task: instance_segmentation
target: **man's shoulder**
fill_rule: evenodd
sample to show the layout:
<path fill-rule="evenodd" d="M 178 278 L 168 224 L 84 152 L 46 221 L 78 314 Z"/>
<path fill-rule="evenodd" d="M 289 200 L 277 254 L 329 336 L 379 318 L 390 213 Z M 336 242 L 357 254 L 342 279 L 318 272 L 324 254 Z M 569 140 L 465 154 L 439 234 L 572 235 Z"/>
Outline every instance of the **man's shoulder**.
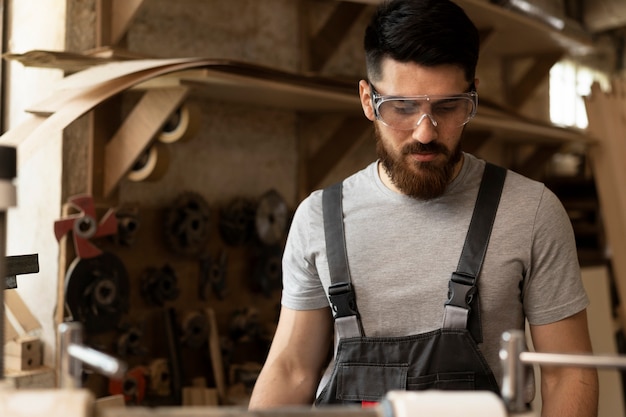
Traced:
<path fill-rule="evenodd" d="M 537 181 L 501 164 L 490 162 L 468 153 L 466 153 L 465 158 L 468 163 L 468 169 L 474 176 L 482 176 L 482 171 L 487 162 L 500 167 L 507 171 L 505 182 L 505 192 L 512 191 L 517 193 L 521 193 L 521 196 L 529 197 L 534 194 L 541 194 L 546 188 L 544 183 Z"/>

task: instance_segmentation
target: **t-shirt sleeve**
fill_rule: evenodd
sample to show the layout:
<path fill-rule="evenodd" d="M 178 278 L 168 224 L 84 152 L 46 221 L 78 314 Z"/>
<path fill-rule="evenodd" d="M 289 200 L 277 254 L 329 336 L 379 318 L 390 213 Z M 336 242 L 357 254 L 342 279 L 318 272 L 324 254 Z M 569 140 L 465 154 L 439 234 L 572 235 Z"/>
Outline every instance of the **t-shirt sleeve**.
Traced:
<path fill-rule="evenodd" d="M 328 307 L 329 305 L 324 289 L 319 277 L 316 263 L 320 261 L 320 256 L 325 260 L 325 254 L 320 254 L 324 247 L 323 242 L 324 237 L 321 207 L 321 194 L 317 192 L 305 199 L 296 210 L 288 235 L 282 261 L 283 279 L 282 306 L 297 310 L 307 310 Z"/>
<path fill-rule="evenodd" d="M 527 274 L 523 295 L 525 312 L 530 324 L 537 325 L 549 324 L 566 318 L 583 310 L 590 303 L 583 286 L 580 271 L 574 234 L 570 220 L 563 206 L 555 194 L 545 187 L 537 211 L 532 238 L 530 267 Z"/>

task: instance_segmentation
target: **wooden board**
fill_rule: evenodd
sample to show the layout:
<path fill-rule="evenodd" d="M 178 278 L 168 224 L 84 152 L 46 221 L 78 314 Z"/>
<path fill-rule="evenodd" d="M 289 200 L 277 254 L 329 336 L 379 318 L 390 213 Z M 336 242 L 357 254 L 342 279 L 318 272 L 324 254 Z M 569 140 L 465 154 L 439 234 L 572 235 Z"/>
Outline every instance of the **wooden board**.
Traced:
<path fill-rule="evenodd" d="M 188 90 L 185 86 L 165 89 L 156 89 L 148 91 L 142 98 L 125 120 L 112 139 L 106 144 L 105 155 L 104 195 L 108 197 L 117 186 L 119 182 L 131 169 L 138 156 L 146 150 L 168 118 L 182 102 L 187 95 Z"/>
<path fill-rule="evenodd" d="M 22 371 L 7 369 L 6 368 L 4 377 L 8 381 L 16 388 L 23 390 L 30 390 L 51 389 L 56 387 L 56 373 L 54 368 L 42 367 L 34 370 Z M 0 389 L 0 396 L 2 395 L 2 389 Z M 0 412 L 0 415 L 6 415 Z M 3 401 L 0 397 L 0 402 Z"/>
<path fill-rule="evenodd" d="M 131 60 L 120 62 L 116 62 L 95 66 L 66 77 L 56 84 L 49 97 L 28 107 L 26 111 L 30 113 L 46 116 L 53 114 L 74 99 L 103 84 L 114 88 L 116 93 L 145 80 L 170 72 L 204 65 L 208 61 L 197 58 L 187 58 L 185 59 L 157 59 Z"/>
<path fill-rule="evenodd" d="M 590 304 L 587 310 L 590 334 L 593 351 L 596 355 L 615 355 L 619 353 L 616 345 L 615 332 L 615 323 L 612 315 L 611 304 L 610 275 L 606 266 L 582 268 L 582 278 L 584 286 L 590 299 Z M 619 370 L 599 370 L 599 410 L 598 417 L 624 417 L 625 414 L 622 381 Z"/>
<path fill-rule="evenodd" d="M 597 146 L 592 146 L 589 150 L 595 182 L 598 192 L 599 201 L 608 244 L 611 251 L 610 255 L 620 300 L 620 314 L 622 327 L 626 330 L 626 259 L 623 255 L 626 251 L 626 179 L 626 165 L 623 161 L 623 156 L 626 151 L 625 137 L 626 131 L 626 120 L 624 116 L 626 105 L 626 80 L 615 80 L 613 93 L 603 93 L 598 84 L 593 85 L 591 94 L 585 100 L 589 122 L 589 130 L 597 142 Z"/>
<path fill-rule="evenodd" d="M 22 328 L 26 333 L 40 329 L 41 325 L 37 319 L 30 310 L 17 291 L 5 291 L 4 295 L 6 307 L 11 310 L 11 312 Z"/>
<path fill-rule="evenodd" d="M 10 139 L 11 144 L 19 146 L 19 152 L 27 157 L 33 154 L 40 148 L 39 144 L 50 136 L 52 132 L 60 132 L 71 123 L 88 112 L 107 99 L 146 80 L 169 72 L 173 72 L 204 64 L 196 61 L 187 61 L 182 63 L 171 65 L 167 63 L 162 66 L 151 67 L 134 73 L 127 73 L 107 81 L 97 83 L 90 87 L 71 94 L 69 96 L 61 94 L 58 99 L 47 102 L 48 107 L 39 109 L 38 114 L 44 115 L 49 114 L 44 120 L 38 120 L 34 127 L 30 126 L 24 131 L 31 131 L 24 136 L 18 137 L 9 131 L 0 137 L 0 142 L 4 142 L 5 135 Z"/>
<path fill-rule="evenodd" d="M 73 390 L 31 389 L 29 390 L 0 390 L 0 415 L 14 417 L 92 417 L 93 397 L 87 390 Z"/>
<path fill-rule="evenodd" d="M 53 131 L 60 131 L 103 101 L 125 90 L 145 84 L 160 77 L 173 76 L 180 71 L 180 77 L 173 82 L 183 84 L 215 99 L 282 108 L 300 111 L 341 112 L 358 115 L 362 112 L 359 101 L 355 82 L 302 75 L 256 65 L 226 60 L 189 58 L 174 60 L 137 60 L 113 63 L 91 68 L 66 78 L 56 87 L 52 96 L 30 107 L 28 111 L 41 116 L 20 127 L 18 132 L 6 132 L 0 140 L 20 145 L 20 151 L 28 155 L 38 148 L 39 141 L 44 140 Z M 510 115 L 493 107 L 481 105 L 478 116 L 468 125 L 468 129 L 491 129 L 495 139 L 549 141 L 553 142 L 582 141 L 588 140 L 583 133 Z M 190 69 L 202 69 L 203 71 L 190 74 Z"/>

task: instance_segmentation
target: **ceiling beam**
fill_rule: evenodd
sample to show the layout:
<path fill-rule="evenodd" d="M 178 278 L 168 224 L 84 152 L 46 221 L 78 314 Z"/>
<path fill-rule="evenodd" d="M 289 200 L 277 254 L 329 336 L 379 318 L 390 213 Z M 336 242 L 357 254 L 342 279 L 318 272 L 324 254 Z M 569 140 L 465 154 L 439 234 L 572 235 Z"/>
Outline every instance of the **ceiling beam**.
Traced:
<path fill-rule="evenodd" d="M 341 44 L 341 40 L 345 38 L 350 30 L 361 14 L 368 6 L 364 4 L 342 1 L 337 1 L 334 9 L 330 14 L 321 28 L 315 35 L 308 39 L 308 70 L 315 72 L 321 71 L 328 61 L 336 51 Z M 311 5 L 307 3 L 306 8 L 310 10 Z M 303 16 L 304 20 L 308 16 Z"/>
<path fill-rule="evenodd" d="M 592 33 L 602 32 L 622 27 L 626 27 L 626 2 L 623 0 L 585 0 L 582 15 L 585 27 Z"/>
<path fill-rule="evenodd" d="M 357 116 L 345 117 L 341 123 L 331 136 L 324 143 L 315 154 L 308 156 L 304 165 L 304 190 L 300 190 L 307 194 L 316 189 L 332 169 L 353 149 L 360 145 L 361 141 L 366 137 L 365 133 L 372 129 L 372 122 L 361 115 Z"/>
<path fill-rule="evenodd" d="M 527 176 L 530 178 L 541 178 L 541 174 L 545 169 L 546 164 L 550 161 L 554 154 L 557 153 L 562 146 L 561 144 L 541 144 L 543 145 L 536 146 L 532 152 L 527 156 L 523 162 L 516 166 L 516 171 L 523 175 Z"/>
<path fill-rule="evenodd" d="M 470 153 L 475 153 L 487 142 L 491 139 L 494 135 L 492 131 L 479 129 L 480 130 L 465 130 L 463 134 L 462 142 L 463 150 Z"/>
<path fill-rule="evenodd" d="M 116 46 L 125 36 L 129 26 L 144 0 L 97 0 L 96 6 L 97 12 L 96 39 L 96 46 Z"/>
<path fill-rule="evenodd" d="M 560 60 L 562 56 L 562 52 L 556 52 L 554 53 L 549 53 L 520 58 L 514 57 L 507 57 L 503 59 L 503 74 L 505 83 L 507 102 L 511 108 L 519 110 L 522 106 L 532 95 L 538 86 L 548 75 L 552 66 Z M 517 81 L 510 80 L 510 76 L 514 71 L 514 66 L 520 59 L 532 59 L 532 63 Z"/>

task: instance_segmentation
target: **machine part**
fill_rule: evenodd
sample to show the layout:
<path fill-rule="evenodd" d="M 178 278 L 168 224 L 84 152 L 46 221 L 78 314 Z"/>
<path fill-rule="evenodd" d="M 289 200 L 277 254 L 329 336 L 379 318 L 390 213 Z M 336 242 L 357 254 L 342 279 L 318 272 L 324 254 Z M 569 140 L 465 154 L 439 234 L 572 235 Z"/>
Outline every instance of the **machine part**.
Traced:
<path fill-rule="evenodd" d="M 141 278 L 141 295 L 147 300 L 157 305 L 162 306 L 167 301 L 174 301 L 179 295 L 180 291 L 178 287 L 178 282 L 176 274 L 172 267 L 167 264 L 160 269 L 153 267 L 146 269 Z"/>
<path fill-rule="evenodd" d="M 241 246 L 249 242 L 254 233 L 255 211 L 255 205 L 251 200 L 239 197 L 234 199 L 227 205 L 220 210 L 219 225 L 219 231 L 223 241 L 228 245 L 233 246 Z"/>
<path fill-rule="evenodd" d="M 93 199 L 90 195 L 79 195 L 68 198 L 68 204 L 79 212 L 58 220 L 54 224 L 54 231 L 57 241 L 69 232 L 72 231 L 75 252 L 78 257 L 86 259 L 96 257 L 103 252 L 92 244 L 89 239 L 115 234 L 117 231 L 117 221 L 113 209 L 109 209 L 98 224 L 96 217 L 96 211 Z"/>
<path fill-rule="evenodd" d="M 87 332 L 102 332 L 117 328 L 121 316 L 128 310 L 129 282 L 126 270 L 122 262 L 113 254 L 103 251 L 99 256 L 90 258 L 76 258 L 69 267 L 66 276 L 65 303 L 73 319 L 83 323 Z"/>
<path fill-rule="evenodd" d="M 16 289 L 17 287 L 17 277 L 15 276 L 7 276 L 6 278 L 5 285 L 4 289 Z"/>
<path fill-rule="evenodd" d="M 128 179 L 134 182 L 151 181 L 155 181 L 160 179 L 167 173 L 170 163 L 170 156 L 168 146 L 161 143 L 155 142 L 143 152 L 133 166 L 127 176 Z"/>
<path fill-rule="evenodd" d="M 228 258 L 226 252 L 222 251 L 218 260 L 209 255 L 206 255 L 200 259 L 199 292 L 201 299 L 205 301 L 209 299 L 209 295 L 212 290 L 216 295 L 219 300 L 223 300 L 227 294 L 226 282 L 227 272 L 227 264 Z"/>
<path fill-rule="evenodd" d="M 5 146 L 0 146 L 0 279 L 3 280 L 8 276 L 5 264 L 7 229 L 7 209 L 15 205 L 17 198 L 17 190 L 12 181 L 17 177 L 17 151 L 15 147 Z M 5 323 L 9 323 L 5 316 L 5 307 L 0 307 L 0 342 L 0 373 L 0 383 L 4 378 L 4 353 L 5 329 Z M 0 280 L 0 306 L 4 306 L 4 296 L 5 292 L 3 286 L 4 282 Z"/>
<path fill-rule="evenodd" d="M 145 398 L 147 382 L 146 381 L 147 371 L 145 367 L 138 366 L 131 369 L 126 373 L 123 379 L 111 379 L 109 382 L 109 393 L 112 395 L 123 395 L 126 403 L 134 404 L 138 405 L 142 403 L 143 399 Z"/>
<path fill-rule="evenodd" d="M 116 238 L 117 243 L 124 246 L 132 246 L 135 242 L 140 225 L 140 221 L 138 211 L 136 208 L 122 208 L 116 212 L 118 227 Z"/>
<path fill-rule="evenodd" d="M 190 103 L 184 103 L 176 109 L 167 120 L 163 126 L 161 132 L 157 137 L 157 140 L 166 144 L 171 144 L 177 142 L 184 142 L 195 136 L 199 128 L 201 117 L 201 111 L 197 106 Z"/>
<path fill-rule="evenodd" d="M 168 397 L 171 393 L 171 378 L 169 366 L 167 359 L 163 358 L 159 358 L 152 361 L 149 366 L 149 392 L 161 397 Z"/>
<path fill-rule="evenodd" d="M 246 309 L 235 311 L 233 314 L 230 325 L 230 340 L 237 342 L 244 340 L 257 340 L 262 338 L 263 333 L 263 329 L 260 323 L 257 310 L 245 308 Z"/>
<path fill-rule="evenodd" d="M 167 243 L 171 250 L 178 254 L 189 255 L 197 255 L 203 251 L 210 236 L 209 219 L 210 221 L 210 210 L 208 205 L 202 196 L 193 192 L 185 192 L 179 196 L 173 205 L 168 211 L 166 217 L 165 231 Z"/>
<path fill-rule="evenodd" d="M 117 339 L 117 349 L 118 355 L 122 356 L 141 355 L 145 354 L 147 350 L 143 347 L 142 343 L 143 332 L 137 327 L 130 327 Z"/>
<path fill-rule="evenodd" d="M 168 356 L 170 367 L 172 394 L 177 405 L 182 405 L 183 372 L 179 340 L 176 333 L 176 311 L 172 308 L 168 309 L 164 310 L 164 322 L 168 348 Z"/>
<path fill-rule="evenodd" d="M 17 288 L 17 280 L 16 276 L 24 274 L 38 273 L 39 269 L 38 254 L 33 254 L 31 255 L 27 255 L 11 256 L 5 257 L 6 264 L 5 276 L 6 274 L 6 284 L 5 289 L 13 289 Z"/>
<path fill-rule="evenodd" d="M 110 377 L 114 380 L 120 380 L 125 373 L 127 368 L 126 364 L 109 355 L 86 346 L 82 344 L 83 334 L 83 325 L 78 321 L 61 323 L 58 327 L 60 358 L 59 385 L 62 388 L 80 388 L 82 379 L 82 364 L 88 365 L 91 369 Z"/>
<path fill-rule="evenodd" d="M 229 386 L 240 384 L 245 388 L 245 393 L 251 394 L 253 388 L 260 373 L 262 368 L 262 364 L 253 362 L 249 362 L 241 364 L 233 364 L 229 370 Z"/>
<path fill-rule="evenodd" d="M 286 234 L 287 226 L 289 218 L 287 204 L 279 193 L 274 190 L 270 190 L 263 195 L 260 200 L 256 210 L 255 221 L 255 228 L 258 239 L 265 245 L 275 245 L 281 243 Z"/>
<path fill-rule="evenodd" d="M 282 246 L 265 246 L 258 248 L 258 253 L 255 260 L 254 279 L 254 287 L 259 289 L 266 297 L 270 297 L 272 292 L 277 289 L 281 289 L 282 285 Z"/>
<path fill-rule="evenodd" d="M 209 335 L 209 324 L 207 315 L 200 311 L 191 311 L 184 314 L 181 319 L 181 343 L 184 345 L 193 349 L 197 349 L 207 344 Z"/>
<path fill-rule="evenodd" d="M 526 351 L 525 334 L 523 330 L 516 329 L 504 332 L 501 336 L 501 344 L 499 356 L 503 371 L 501 397 L 508 410 L 513 413 L 521 413 L 528 410 L 525 392 L 526 379 L 533 365 L 544 365 L 564 367 L 594 368 L 598 369 L 621 370 L 626 369 L 626 355 L 604 355 L 536 352 Z"/>

